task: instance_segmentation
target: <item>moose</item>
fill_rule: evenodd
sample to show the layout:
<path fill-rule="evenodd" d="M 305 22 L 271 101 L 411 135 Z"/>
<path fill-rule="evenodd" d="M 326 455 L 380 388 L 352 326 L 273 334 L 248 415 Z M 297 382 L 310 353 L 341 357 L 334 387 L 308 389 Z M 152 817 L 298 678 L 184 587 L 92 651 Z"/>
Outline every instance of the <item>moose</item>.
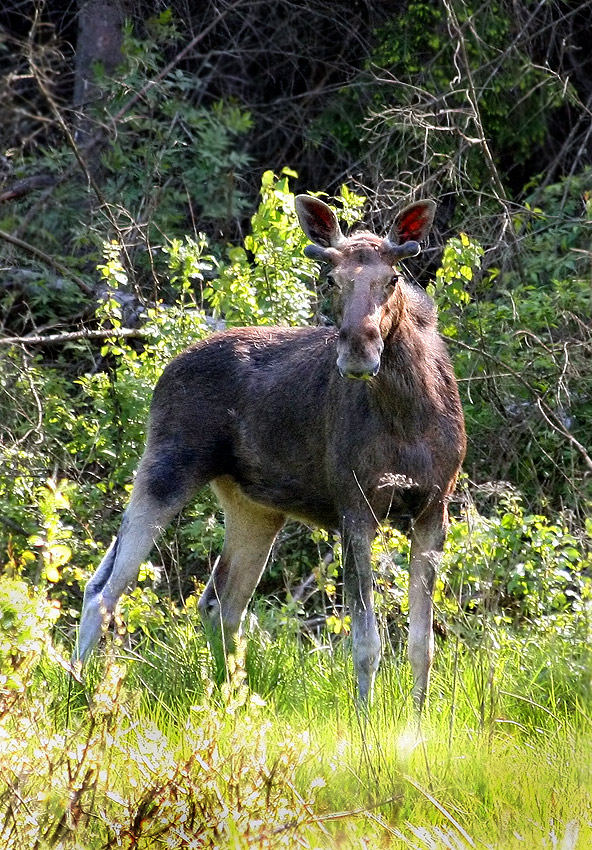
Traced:
<path fill-rule="evenodd" d="M 428 687 L 433 654 L 433 588 L 448 525 L 448 505 L 465 452 L 464 421 L 457 386 L 445 345 L 437 330 L 435 305 L 423 289 L 404 280 L 397 267 L 400 260 L 417 254 L 434 221 L 435 203 L 430 200 L 415 202 L 400 212 L 387 239 L 363 230 L 344 236 L 334 210 L 318 198 L 299 194 L 294 203 L 301 228 L 312 243 L 304 249 L 307 257 L 329 264 L 331 278 L 341 297 L 341 317 L 338 327 L 248 327 L 223 330 L 189 347 L 167 365 L 153 393 L 146 448 L 138 468 L 132 495 L 116 537 L 86 587 L 74 661 L 81 666 L 110 620 L 120 595 L 133 584 L 158 535 L 200 487 L 210 484 L 225 514 L 225 542 L 199 603 L 200 615 L 233 645 L 250 599 L 260 579 L 276 536 L 288 517 L 341 533 L 345 598 L 350 611 L 352 651 L 359 701 L 369 702 L 381 654 L 381 643 L 374 609 L 371 545 L 381 521 L 391 521 L 411 537 L 408 654 L 412 670 L 414 704 L 421 711 Z"/>

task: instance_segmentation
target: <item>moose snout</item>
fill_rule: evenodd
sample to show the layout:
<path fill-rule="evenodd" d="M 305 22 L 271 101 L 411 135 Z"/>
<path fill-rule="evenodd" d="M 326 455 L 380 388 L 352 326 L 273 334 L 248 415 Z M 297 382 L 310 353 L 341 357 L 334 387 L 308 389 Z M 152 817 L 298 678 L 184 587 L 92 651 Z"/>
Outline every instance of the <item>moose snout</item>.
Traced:
<path fill-rule="evenodd" d="M 365 380 L 376 376 L 380 368 L 380 362 L 384 344 L 379 331 L 375 326 L 370 325 L 362 329 L 358 329 L 355 333 L 346 327 L 342 327 L 339 332 L 337 347 L 338 353 L 337 366 L 342 377 Z"/>

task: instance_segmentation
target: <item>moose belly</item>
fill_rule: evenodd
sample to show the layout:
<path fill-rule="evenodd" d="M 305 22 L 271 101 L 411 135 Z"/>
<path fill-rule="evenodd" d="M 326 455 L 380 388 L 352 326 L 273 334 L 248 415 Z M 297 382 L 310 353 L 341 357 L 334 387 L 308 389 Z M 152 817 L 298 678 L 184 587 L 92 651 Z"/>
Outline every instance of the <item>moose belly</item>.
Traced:
<path fill-rule="evenodd" d="M 339 514 L 336 506 L 326 489 L 309 477 L 306 481 L 279 475 L 265 480 L 238 480 L 241 489 L 250 499 L 266 506 L 274 508 L 289 517 L 303 522 L 308 525 L 331 529 L 339 528 Z"/>

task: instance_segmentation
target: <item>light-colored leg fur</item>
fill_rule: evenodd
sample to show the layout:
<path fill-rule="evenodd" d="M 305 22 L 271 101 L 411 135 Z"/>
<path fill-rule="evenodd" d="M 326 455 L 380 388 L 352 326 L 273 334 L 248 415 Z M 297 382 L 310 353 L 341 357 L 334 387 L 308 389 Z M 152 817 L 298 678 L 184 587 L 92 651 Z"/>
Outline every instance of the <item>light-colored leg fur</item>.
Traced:
<path fill-rule="evenodd" d="M 239 631 L 245 611 L 267 562 L 275 537 L 285 521 L 284 515 L 275 510 L 255 503 L 242 493 L 238 485 L 230 478 L 225 476 L 214 480 L 212 487 L 225 513 L 225 540 L 223 550 L 216 563 L 212 574 L 199 602 L 199 610 L 205 622 L 213 625 L 222 631 L 227 649 L 232 649 L 234 638 Z"/>
<path fill-rule="evenodd" d="M 74 662 L 85 662 L 103 632 L 107 629 L 120 596 L 135 584 L 141 564 L 146 560 L 155 541 L 175 515 L 180 511 L 187 499 L 179 497 L 163 504 L 149 494 L 144 482 L 140 467 L 130 502 L 124 516 L 118 533 L 94 575 L 86 585 L 77 642 L 73 657 Z"/>

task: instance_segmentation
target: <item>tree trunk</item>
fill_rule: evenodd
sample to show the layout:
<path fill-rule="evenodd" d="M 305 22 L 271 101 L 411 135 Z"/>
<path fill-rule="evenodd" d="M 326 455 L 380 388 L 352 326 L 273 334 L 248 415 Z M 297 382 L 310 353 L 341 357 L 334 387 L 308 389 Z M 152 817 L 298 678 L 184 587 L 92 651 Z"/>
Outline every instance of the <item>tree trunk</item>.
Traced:
<path fill-rule="evenodd" d="M 77 142 L 83 146 L 88 142 L 92 131 L 92 123 L 87 114 L 88 106 L 101 97 L 102 92 L 93 67 L 99 62 L 105 75 L 111 75 L 122 60 L 122 50 L 124 14 L 124 3 L 119 0 L 79 0 L 78 27 L 75 68 L 74 105 L 80 112 L 76 135 Z"/>

